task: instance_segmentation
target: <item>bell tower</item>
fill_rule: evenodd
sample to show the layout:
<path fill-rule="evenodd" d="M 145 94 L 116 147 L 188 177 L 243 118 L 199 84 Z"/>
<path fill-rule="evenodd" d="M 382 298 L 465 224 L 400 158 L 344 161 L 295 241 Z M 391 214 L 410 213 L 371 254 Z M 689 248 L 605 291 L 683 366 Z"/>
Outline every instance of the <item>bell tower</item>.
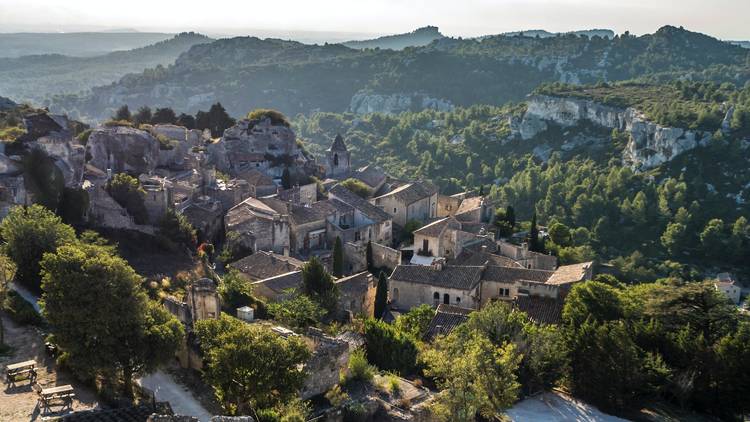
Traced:
<path fill-rule="evenodd" d="M 331 146 L 327 151 L 327 177 L 340 178 L 348 176 L 350 173 L 351 162 L 350 164 L 350 154 L 343 139 L 340 134 L 337 134 Z"/>

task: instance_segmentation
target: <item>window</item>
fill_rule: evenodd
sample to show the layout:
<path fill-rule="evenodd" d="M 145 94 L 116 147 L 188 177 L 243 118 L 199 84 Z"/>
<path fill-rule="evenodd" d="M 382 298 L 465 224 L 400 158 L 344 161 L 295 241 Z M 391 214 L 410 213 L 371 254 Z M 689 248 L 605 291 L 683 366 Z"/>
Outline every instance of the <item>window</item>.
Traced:
<path fill-rule="evenodd" d="M 338 166 L 339 165 L 339 161 L 338 154 L 334 154 L 334 166 Z"/>
<path fill-rule="evenodd" d="M 503 297 L 507 297 L 511 295 L 510 294 L 509 288 L 500 288 L 499 291 L 499 296 Z"/>
<path fill-rule="evenodd" d="M 436 308 L 439 304 L 440 299 L 440 295 L 439 292 L 435 292 L 433 296 L 434 307 L 435 306 Z"/>
<path fill-rule="evenodd" d="M 393 209 L 393 213 L 397 213 L 397 208 L 394 207 Z"/>
<path fill-rule="evenodd" d="M 450 304 L 450 298 L 449 294 L 445 293 L 443 297 L 443 303 L 446 304 Z"/>
<path fill-rule="evenodd" d="M 429 243 L 428 239 L 423 239 L 423 243 L 422 248 L 423 253 L 427 254 L 429 249 Z"/>
<path fill-rule="evenodd" d="M 457 296 L 455 299 L 455 303 L 458 304 L 462 303 L 461 302 L 461 298 Z"/>
<path fill-rule="evenodd" d="M 355 233 L 355 241 L 359 241 L 360 239 L 360 233 L 361 232 L 357 231 Z"/>

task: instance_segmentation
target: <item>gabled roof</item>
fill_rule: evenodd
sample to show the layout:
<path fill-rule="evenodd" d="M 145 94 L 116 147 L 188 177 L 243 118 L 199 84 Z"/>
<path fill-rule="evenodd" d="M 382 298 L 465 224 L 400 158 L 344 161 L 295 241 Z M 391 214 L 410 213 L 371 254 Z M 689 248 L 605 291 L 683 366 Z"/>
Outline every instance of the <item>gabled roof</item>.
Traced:
<path fill-rule="evenodd" d="M 329 147 L 329 151 L 333 151 L 344 152 L 348 151 L 343 139 L 340 134 L 337 134 L 330 148 Z"/>
<path fill-rule="evenodd" d="M 471 290 L 480 282 L 482 274 L 483 267 L 479 266 L 443 266 L 442 269 L 430 266 L 416 265 L 398 265 L 391 275 L 390 279 L 404 282 L 408 282 L 446 288 L 450 288 L 462 290 Z"/>
<path fill-rule="evenodd" d="M 420 200 L 431 196 L 437 193 L 437 188 L 430 183 L 423 181 L 419 181 L 411 183 L 407 183 L 380 197 L 392 196 L 401 202 L 408 205 Z"/>
<path fill-rule="evenodd" d="M 547 284 L 559 285 L 578 282 L 584 280 L 594 262 L 585 262 L 583 263 L 561 266 L 555 270 L 552 276 L 547 280 Z"/>
<path fill-rule="evenodd" d="M 474 197 L 468 198 L 463 199 L 459 207 L 456 212 L 456 216 L 457 215 L 474 210 L 481 207 L 482 202 L 484 198 L 483 196 Z"/>
<path fill-rule="evenodd" d="M 367 165 L 357 170 L 353 175 L 353 177 L 361 181 L 370 187 L 374 188 L 384 183 L 387 177 L 383 170 L 375 166 L 371 165 Z"/>
<path fill-rule="evenodd" d="M 329 195 L 338 200 L 357 209 L 370 219 L 377 223 L 381 223 L 392 218 L 388 213 L 352 192 L 338 183 L 329 190 Z"/>
<path fill-rule="evenodd" d="M 247 181 L 249 185 L 256 186 L 277 186 L 271 177 L 257 170 L 253 169 L 250 169 L 245 171 L 239 172 L 236 177 L 238 179 Z"/>
<path fill-rule="evenodd" d="M 440 304 L 437 309 L 436 313 L 430 323 L 424 336 L 424 340 L 429 342 L 439 335 L 448 335 L 453 329 L 467 321 L 469 317 L 469 314 L 474 310 L 445 304 Z"/>
<path fill-rule="evenodd" d="M 337 279 L 334 282 L 340 292 L 346 294 L 355 296 L 364 295 L 369 289 L 373 281 L 373 276 L 367 271 Z"/>
<path fill-rule="evenodd" d="M 510 258 L 486 252 L 472 250 L 464 248 L 460 254 L 454 259 L 449 261 L 449 264 L 454 265 L 467 265 L 476 266 L 485 265 L 501 267 L 524 268 L 520 263 Z"/>
<path fill-rule="evenodd" d="M 460 224 L 451 217 L 444 217 L 444 218 L 437 220 L 422 227 L 414 231 L 413 235 L 420 235 L 430 237 L 437 237 L 441 235 L 446 228 L 451 227 L 456 229 L 460 229 Z"/>
<path fill-rule="evenodd" d="M 528 281 L 541 283 L 545 283 L 553 275 L 553 271 L 519 268 L 488 266 L 482 276 L 482 281 L 490 281 L 506 283 L 514 283 L 520 281 Z"/>
<path fill-rule="evenodd" d="M 253 280 L 260 280 L 298 270 L 303 264 L 303 262 L 291 257 L 276 254 L 272 252 L 260 251 L 229 264 L 229 267 L 236 269 Z"/>
<path fill-rule="evenodd" d="M 562 319 L 562 313 L 564 302 L 558 299 L 539 296 L 533 296 L 519 295 L 514 302 L 514 308 L 527 314 L 530 320 L 539 324 L 559 324 Z"/>

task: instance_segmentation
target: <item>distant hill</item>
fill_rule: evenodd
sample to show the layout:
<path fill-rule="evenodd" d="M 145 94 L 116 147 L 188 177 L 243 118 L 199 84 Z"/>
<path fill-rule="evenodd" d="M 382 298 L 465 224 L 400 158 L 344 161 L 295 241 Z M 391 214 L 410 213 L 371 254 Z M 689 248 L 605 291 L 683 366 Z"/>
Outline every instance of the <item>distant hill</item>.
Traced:
<path fill-rule="evenodd" d="M 160 33 L 128 32 L 80 32 L 73 33 L 0 33 L 0 57 L 18 57 L 30 55 L 57 54 L 82 57 L 100 55 L 116 51 L 129 50 L 142 47 L 172 38 L 176 34 Z"/>
<path fill-rule="evenodd" d="M 506 36 L 522 36 L 534 38 L 536 37 L 545 38 L 553 37 L 561 35 L 574 34 L 574 35 L 591 37 L 598 36 L 604 38 L 612 39 L 615 35 L 614 31 L 607 29 L 592 29 L 590 30 L 583 30 L 560 33 L 555 33 L 544 30 L 534 30 L 522 31 L 508 32 L 500 34 Z"/>
<path fill-rule="evenodd" d="M 118 51 L 99 56 L 87 57 L 75 57 L 57 54 L 34 55 L 15 58 L 0 58 L 0 94 L 13 98 L 18 101 L 26 101 L 39 104 L 50 95 L 65 93 L 76 93 L 96 86 L 109 84 L 118 80 L 128 73 L 141 72 L 145 69 L 173 63 L 177 57 L 195 44 L 213 41 L 204 35 L 193 33 L 183 33 L 151 45 L 126 51 Z"/>
<path fill-rule="evenodd" d="M 133 109 L 143 105 L 154 107 L 171 106 L 178 112 L 205 110 L 218 101 L 234 116 L 244 115 L 249 110 L 260 107 L 275 108 L 289 115 L 314 111 L 344 111 L 397 113 L 401 111 L 478 104 L 497 105 L 521 100 L 543 82 L 560 82 L 580 84 L 633 79 L 668 71 L 675 75 L 691 73 L 693 78 L 700 78 L 703 71 L 712 66 L 724 68 L 720 80 L 743 86 L 749 74 L 734 70 L 747 67 L 748 50 L 705 35 L 666 25 L 655 33 L 641 36 L 625 35 L 613 39 L 581 37 L 571 34 L 545 38 L 494 36 L 478 39 L 441 38 L 425 46 L 402 50 L 378 49 L 355 50 L 339 44 L 309 45 L 291 41 L 238 37 L 194 46 L 178 58 L 173 66 L 128 75 L 115 84 L 97 87 L 88 95 L 57 97 L 50 105 L 55 112 L 80 113 L 81 119 L 98 120 L 108 117 L 117 106 L 126 103 Z"/>
<path fill-rule="evenodd" d="M 439 27 L 430 26 L 426 26 L 409 33 L 400 34 L 385 36 L 370 40 L 352 41 L 342 43 L 348 47 L 357 49 L 374 48 L 401 50 L 407 47 L 425 46 L 433 41 L 444 37 L 439 31 Z"/>
<path fill-rule="evenodd" d="M 728 41 L 732 44 L 740 46 L 744 48 L 750 49 L 750 41 Z"/>

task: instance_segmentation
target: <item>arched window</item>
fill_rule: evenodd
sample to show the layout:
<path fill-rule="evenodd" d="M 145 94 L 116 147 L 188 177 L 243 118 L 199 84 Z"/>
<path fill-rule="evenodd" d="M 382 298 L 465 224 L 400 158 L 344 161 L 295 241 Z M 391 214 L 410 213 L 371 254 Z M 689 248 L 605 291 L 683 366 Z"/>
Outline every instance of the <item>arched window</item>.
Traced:
<path fill-rule="evenodd" d="M 450 298 L 449 294 L 445 293 L 443 297 L 443 303 L 446 304 L 450 304 Z"/>
<path fill-rule="evenodd" d="M 339 165 L 339 161 L 338 154 L 334 154 L 334 166 L 338 166 Z"/>
<path fill-rule="evenodd" d="M 433 299 L 435 308 L 436 307 L 439 305 L 440 300 L 440 296 L 439 292 L 434 292 Z"/>
<path fill-rule="evenodd" d="M 455 303 L 458 304 L 462 303 L 461 302 L 461 298 L 457 296 L 455 299 Z"/>

